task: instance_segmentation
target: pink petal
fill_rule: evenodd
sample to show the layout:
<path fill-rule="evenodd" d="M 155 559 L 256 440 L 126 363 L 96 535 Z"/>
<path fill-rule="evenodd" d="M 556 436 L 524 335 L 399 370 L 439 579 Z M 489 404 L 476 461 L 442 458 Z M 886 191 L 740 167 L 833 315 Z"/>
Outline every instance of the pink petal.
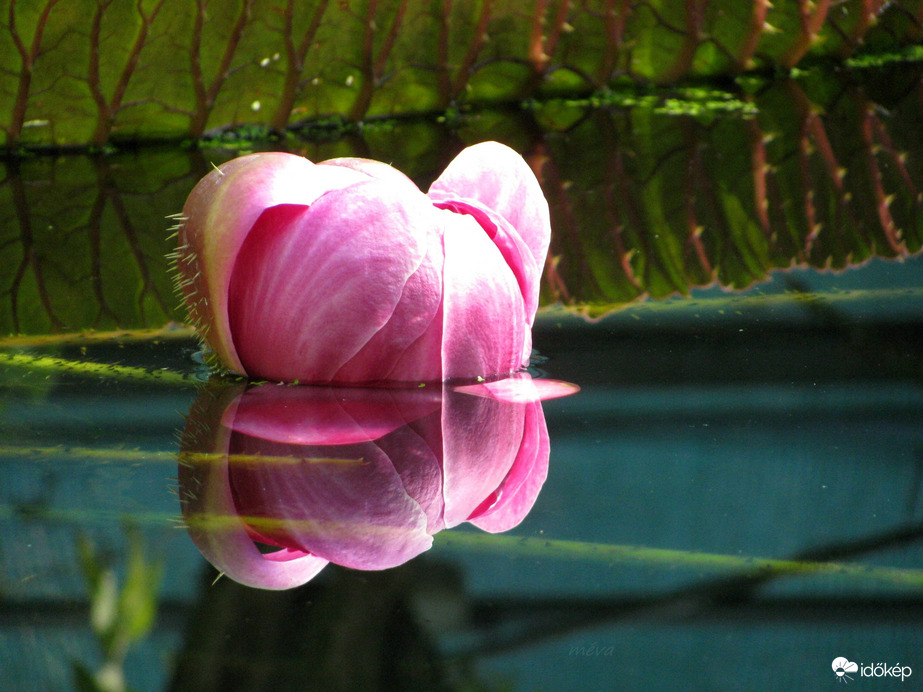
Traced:
<path fill-rule="evenodd" d="M 444 518 L 446 527 L 453 527 L 466 520 L 502 483 L 518 454 L 523 434 L 523 406 L 463 395 L 448 391 L 444 396 L 442 418 L 443 423 Z"/>
<path fill-rule="evenodd" d="M 442 237 L 434 232 L 426 236 L 425 256 L 418 268 L 408 279 L 390 318 L 368 341 L 359 352 L 341 367 L 334 377 L 335 381 L 360 382 L 416 383 L 442 380 L 441 361 L 443 333 L 443 303 L 442 299 L 444 259 Z"/>
<path fill-rule="evenodd" d="M 429 189 L 429 197 L 441 200 L 472 200 L 497 213 L 507 220 L 530 249 L 534 261 L 540 270 L 544 265 L 551 233 L 548 205 L 535 175 L 520 155 L 510 148 L 497 142 L 484 142 L 466 148 L 453 160 Z"/>
<path fill-rule="evenodd" d="M 538 307 L 542 266 L 537 264 L 530 251 L 510 223 L 497 213 L 471 200 L 440 200 L 436 198 L 433 204 L 438 208 L 448 210 L 458 214 L 468 215 L 475 219 L 499 250 L 509 269 L 517 280 L 530 328 Z"/>
<path fill-rule="evenodd" d="M 416 501 L 408 495 L 387 454 L 374 442 L 344 445 L 286 445 L 235 434 L 230 452 L 241 456 L 230 471 L 236 509 L 256 531 L 270 543 L 313 555 L 347 567 L 359 569 L 383 569 L 401 564 L 431 547 L 432 538 L 427 531 L 427 518 Z M 274 458 L 293 458 L 293 463 L 277 463 Z"/>
<path fill-rule="evenodd" d="M 178 468 L 182 510 L 190 537 L 206 559 L 220 571 L 241 584 L 264 589 L 287 589 L 307 583 L 328 564 L 327 560 L 299 551 L 286 551 L 263 556 L 255 546 L 248 527 L 239 517 L 231 490 L 227 462 L 212 461 L 212 455 L 226 455 L 231 433 L 229 429 L 218 422 L 224 417 L 233 418 L 237 404 L 234 398 L 238 390 L 233 389 L 214 399 L 210 392 L 205 392 L 192 411 L 184 436 L 184 452 L 188 460 Z M 206 411 L 199 405 L 203 399 L 213 404 Z M 210 455 L 202 459 L 196 458 L 195 453 Z"/>
<path fill-rule="evenodd" d="M 506 477 L 493 495 L 489 497 L 473 512 L 468 521 L 482 530 L 495 533 L 509 530 L 519 524 L 531 510 L 547 477 L 550 453 L 550 443 L 542 408 L 539 401 L 526 405 L 522 440 L 516 457 Z"/>
<path fill-rule="evenodd" d="M 304 552 L 287 550 L 276 553 L 263 554 L 257 549 L 247 528 L 231 507 L 227 512 L 221 513 L 213 509 L 205 514 L 205 520 L 215 522 L 215 527 L 203 531 L 190 528 L 190 535 L 203 556 L 218 570 L 236 582 L 256 588 L 275 590 L 290 589 L 308 582 L 328 564 L 327 560 Z M 219 484 L 225 481 L 213 478 L 209 483 Z M 230 494 L 221 489 L 221 494 Z"/>
<path fill-rule="evenodd" d="M 270 208 L 260 216 L 242 246 L 229 287 L 230 325 L 240 360 L 248 375 L 279 381 L 360 383 L 387 379 L 405 351 L 427 333 L 434 339 L 439 333 L 431 328 L 441 302 L 440 269 L 441 255 L 433 256 L 434 235 L 438 236 L 441 215 L 424 197 L 387 184 L 370 180 L 327 193 L 309 207 L 285 205 Z M 400 306 L 411 316 L 393 327 L 393 338 L 378 340 L 375 360 L 359 359 L 354 367 L 345 367 L 393 317 Z M 441 364 L 431 356 L 404 375 L 419 380 L 441 380 Z M 435 347 L 427 343 L 419 349 L 421 353 L 434 353 Z"/>
<path fill-rule="evenodd" d="M 374 441 L 439 409 L 441 403 L 437 391 L 360 388 L 295 386 L 267 384 L 252 388 L 245 392 L 238 402 L 235 417 L 229 424 L 236 432 L 269 441 L 295 445 L 343 445 Z"/>
<path fill-rule="evenodd" d="M 413 181 L 402 172 L 385 163 L 369 159 L 353 157 L 342 157 L 324 161 L 317 165 L 326 166 L 340 166 L 355 170 L 375 179 L 405 188 L 406 192 L 419 192 L 419 189 Z"/>
<path fill-rule="evenodd" d="M 345 168 L 319 168 L 305 158 L 285 153 L 261 153 L 237 158 L 222 165 L 200 181 L 189 195 L 183 210 L 183 222 L 179 230 L 177 266 L 190 316 L 211 348 L 226 367 L 241 374 L 245 374 L 231 339 L 227 303 L 228 286 L 237 255 L 253 224 L 266 208 L 280 204 L 310 204 L 326 191 L 368 179 L 362 172 Z"/>
<path fill-rule="evenodd" d="M 456 386 L 452 390 L 462 393 L 510 402 L 523 403 L 528 403 L 569 396 L 575 394 L 580 391 L 580 386 L 562 381 L 543 379 L 533 379 L 525 373 L 495 381 Z"/>
<path fill-rule="evenodd" d="M 447 222 L 444 237 L 445 256 L 442 353 L 443 379 L 473 378 L 487 378 L 507 375 L 521 368 L 531 354 L 531 334 L 522 296 L 515 278 L 498 249 L 472 217 L 447 213 Z"/>
<path fill-rule="evenodd" d="M 414 499 L 426 516 L 426 530 L 431 536 L 444 528 L 443 515 L 444 509 L 443 488 L 441 406 L 434 412 L 418 419 L 378 441 L 378 445 L 389 457 L 408 495 Z"/>

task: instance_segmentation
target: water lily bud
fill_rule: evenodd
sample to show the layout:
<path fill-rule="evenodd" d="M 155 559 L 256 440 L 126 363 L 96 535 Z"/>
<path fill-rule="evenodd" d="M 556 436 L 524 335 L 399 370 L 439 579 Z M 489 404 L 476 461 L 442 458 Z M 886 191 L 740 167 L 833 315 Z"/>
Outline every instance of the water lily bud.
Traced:
<path fill-rule="evenodd" d="M 550 238 L 549 209 L 534 174 L 518 154 L 501 144 L 490 142 L 468 147 L 455 158 L 425 194 L 405 175 L 384 163 L 351 157 L 316 163 L 288 153 L 262 153 L 241 157 L 222 165 L 197 184 L 184 206 L 177 260 L 178 278 L 190 317 L 219 362 L 230 371 L 250 377 L 284 382 L 362 384 L 492 378 L 508 375 L 527 363 L 531 350 L 531 329 L 538 303 L 539 283 Z"/>

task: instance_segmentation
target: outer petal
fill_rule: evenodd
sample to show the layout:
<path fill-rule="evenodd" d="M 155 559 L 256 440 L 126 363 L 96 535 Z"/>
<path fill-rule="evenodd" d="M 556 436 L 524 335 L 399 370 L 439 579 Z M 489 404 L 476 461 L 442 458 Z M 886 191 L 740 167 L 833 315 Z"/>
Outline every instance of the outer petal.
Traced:
<path fill-rule="evenodd" d="M 240 360 L 249 375 L 275 380 L 310 382 L 367 382 L 386 379 L 405 350 L 428 331 L 439 309 L 441 269 L 428 264 L 441 262 L 441 256 L 431 257 L 432 235 L 439 235 L 440 215 L 422 194 L 366 178 L 363 182 L 322 195 L 310 208 L 292 205 L 275 206 L 263 213 L 242 245 L 229 286 L 230 326 Z M 394 334 L 403 338 L 379 343 L 374 367 L 344 368 L 394 316 L 400 306 L 411 317 Z M 416 380 L 439 380 L 441 375 L 438 359 L 417 363 Z M 329 170 L 352 170 L 330 166 Z"/>
<path fill-rule="evenodd" d="M 547 477 L 550 453 L 550 442 L 541 401 L 576 394 L 580 388 L 576 385 L 555 380 L 533 379 L 525 372 L 516 376 L 493 382 L 455 387 L 454 391 L 522 405 L 523 431 L 517 455 L 507 475 L 499 486 L 469 517 L 469 522 L 485 531 L 500 532 L 508 530 L 519 524 L 531 509 Z"/>
<path fill-rule="evenodd" d="M 509 223 L 501 216 L 472 200 L 435 202 L 436 207 L 473 218 L 496 246 L 517 283 L 522 300 L 526 331 L 531 335 L 531 328 L 538 307 L 542 267 L 536 263 L 529 249 Z M 527 339 L 523 344 L 522 362 L 527 362 L 531 355 L 531 341 Z"/>
<path fill-rule="evenodd" d="M 390 389 L 343 387 L 314 387 L 268 384 L 264 384 L 247 390 L 237 405 L 237 414 L 233 422 L 234 430 L 250 437 L 284 444 L 324 446 L 355 444 L 378 440 L 400 428 L 439 410 L 441 406 L 440 394 L 432 388 L 418 389 Z"/>
<path fill-rule="evenodd" d="M 417 269 L 408 279 L 392 314 L 387 323 L 373 335 L 359 352 L 341 367 L 335 377 L 336 382 L 368 382 L 386 380 L 393 382 L 408 382 L 435 381 L 441 379 L 441 352 L 443 337 L 443 279 L 444 257 L 441 233 L 431 231 L 426 237 L 425 255 Z"/>
<path fill-rule="evenodd" d="M 377 445 L 387 454 L 400 478 L 407 494 L 415 501 L 426 516 L 426 530 L 431 536 L 444 528 L 443 515 L 444 510 L 443 489 L 441 402 L 440 396 L 440 407 L 432 413 L 417 420 L 377 441 Z"/>
<path fill-rule="evenodd" d="M 202 336 L 226 367 L 241 374 L 246 374 L 231 339 L 227 305 L 228 285 L 238 253 L 253 224 L 266 208 L 280 204 L 310 204 L 326 191 L 368 179 L 367 174 L 345 167 L 320 169 L 304 157 L 283 153 L 261 153 L 237 158 L 216 169 L 198 183 L 189 196 L 183 210 L 183 222 L 179 230 L 177 266 L 181 285 L 191 318 Z"/>
<path fill-rule="evenodd" d="M 419 192 L 419 189 L 413 181 L 402 172 L 385 163 L 369 159 L 354 157 L 342 157 L 324 161 L 317 165 L 328 166 L 337 166 L 349 168 L 362 173 L 372 178 L 404 188 L 408 192 Z"/>
<path fill-rule="evenodd" d="M 523 298 L 516 279 L 499 250 L 471 216 L 447 213 L 444 241 L 445 253 L 442 356 L 444 380 L 504 376 L 520 369 L 531 350 L 531 336 Z"/>
<path fill-rule="evenodd" d="M 463 385 L 453 387 L 453 391 L 514 403 L 529 403 L 570 396 L 580 391 L 580 387 L 574 384 L 557 380 L 543 379 L 532 379 L 527 373 L 521 373 L 515 376 L 494 381 Z"/>
<path fill-rule="evenodd" d="M 445 527 L 451 528 L 467 520 L 486 498 L 491 497 L 506 477 L 517 456 L 523 436 L 524 406 L 454 392 L 446 389 L 443 400 L 442 423 L 443 432 L 444 516 Z"/>
<path fill-rule="evenodd" d="M 490 496 L 473 512 L 468 521 L 482 530 L 495 533 L 509 530 L 519 524 L 532 508 L 547 477 L 550 453 L 550 443 L 541 403 L 536 401 L 525 405 L 522 439 L 515 459 L 507 475 L 496 491 Z"/>
<path fill-rule="evenodd" d="M 432 546 L 427 517 L 417 498 L 405 489 L 404 477 L 423 475 L 433 487 L 428 492 L 441 491 L 441 480 L 431 472 L 438 469 L 431 447 L 410 429 L 410 423 L 431 417 L 441 407 L 438 393 L 418 390 L 278 386 L 264 385 L 248 390 L 239 400 L 234 417 L 230 450 L 238 455 L 230 474 L 238 512 L 250 518 L 254 533 L 266 542 L 359 569 L 381 569 L 402 563 Z M 403 472 L 394 464 L 397 458 L 409 468 Z"/>
<path fill-rule="evenodd" d="M 310 580 L 329 563 L 326 559 L 298 550 L 285 550 L 263 555 L 255 545 L 251 533 L 238 515 L 230 483 L 227 464 L 212 463 L 201 469 L 203 476 L 193 483 L 184 479 L 182 470 L 180 482 L 196 487 L 200 499 L 184 512 L 190 536 L 205 558 L 220 571 L 239 583 L 257 588 L 279 590 L 300 586 Z"/>
<path fill-rule="evenodd" d="M 192 407 L 183 436 L 183 448 L 180 456 L 179 479 L 182 512 L 191 538 L 206 559 L 218 569 L 240 583 L 257 588 L 270 589 L 286 589 L 301 585 L 310 580 L 328 564 L 327 560 L 300 551 L 283 550 L 263 556 L 255 546 L 248 527 L 239 517 L 231 488 L 227 458 L 231 432 L 228 422 L 233 421 L 243 386 L 216 390 L 204 389 Z"/>
<path fill-rule="evenodd" d="M 485 142 L 465 148 L 449 165 L 429 189 L 429 197 L 441 200 L 472 200 L 496 212 L 508 221 L 530 249 L 535 262 L 540 269 L 544 266 L 551 234 L 549 209 L 539 183 L 532 171 L 519 154 L 510 148 L 497 142 Z"/>
<path fill-rule="evenodd" d="M 432 546 L 432 538 L 427 531 L 427 517 L 417 502 L 405 490 L 400 477 L 387 456 L 375 442 L 333 446 L 287 445 L 235 434 L 231 444 L 231 452 L 256 460 L 251 463 L 237 462 L 231 472 L 236 508 L 267 542 L 306 553 L 355 569 L 381 569 L 398 565 Z M 259 460 L 260 456 L 291 457 L 302 460 L 295 464 L 279 464 Z"/>

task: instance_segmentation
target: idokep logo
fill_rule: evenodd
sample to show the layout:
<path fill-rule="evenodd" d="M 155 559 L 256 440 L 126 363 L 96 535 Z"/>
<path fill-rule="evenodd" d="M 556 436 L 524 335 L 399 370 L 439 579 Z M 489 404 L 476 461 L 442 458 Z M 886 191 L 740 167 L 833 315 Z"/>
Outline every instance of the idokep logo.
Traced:
<path fill-rule="evenodd" d="M 847 659 L 843 657 L 838 657 L 833 660 L 832 665 L 833 670 L 837 677 L 838 682 L 847 682 L 854 679 L 847 673 L 854 673 L 858 672 L 858 666 L 855 662 L 851 662 Z"/>
<path fill-rule="evenodd" d="M 861 677 L 886 678 L 899 679 L 903 681 L 912 675 L 912 667 L 898 664 L 892 666 L 886 663 L 860 664 L 850 661 L 844 657 L 837 657 L 832 662 L 832 667 L 838 682 L 847 683 L 855 678 L 849 674 L 857 674 Z"/>

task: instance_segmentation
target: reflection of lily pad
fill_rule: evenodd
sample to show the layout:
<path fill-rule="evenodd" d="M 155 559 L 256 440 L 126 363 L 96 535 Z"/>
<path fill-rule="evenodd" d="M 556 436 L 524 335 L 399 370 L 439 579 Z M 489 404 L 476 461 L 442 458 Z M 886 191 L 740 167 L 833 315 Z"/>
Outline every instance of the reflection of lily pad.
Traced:
<path fill-rule="evenodd" d="M 143 157 L 99 158 L 37 159 L 9 166 L 7 176 L 0 181 L 0 195 L 8 212 L 0 218 L 0 253 L 4 270 L 0 276 L 0 291 L 5 296 L 0 308 L 0 333 L 38 333 L 131 327 L 160 326 L 177 317 L 176 303 L 164 258 L 173 245 L 167 237 L 165 216 L 181 206 L 190 185 L 187 180 L 194 160 L 187 156 L 152 151 Z"/>
<path fill-rule="evenodd" d="M 904 257 L 919 252 L 923 239 L 920 191 L 923 187 L 923 171 L 913 153 L 923 150 L 918 131 L 898 103 L 890 116 L 871 107 L 861 91 L 843 87 L 827 114 L 819 114 L 797 82 L 781 82 L 759 93 L 752 101 L 759 111 L 757 117 L 723 117 L 704 122 L 689 116 L 666 117 L 649 108 L 595 112 L 563 135 L 550 135 L 544 182 L 551 203 L 554 230 L 548 297 L 595 315 L 644 295 L 660 298 L 712 283 L 741 289 L 766 278 L 770 270 L 799 266 L 845 268 L 874 257 Z"/>

